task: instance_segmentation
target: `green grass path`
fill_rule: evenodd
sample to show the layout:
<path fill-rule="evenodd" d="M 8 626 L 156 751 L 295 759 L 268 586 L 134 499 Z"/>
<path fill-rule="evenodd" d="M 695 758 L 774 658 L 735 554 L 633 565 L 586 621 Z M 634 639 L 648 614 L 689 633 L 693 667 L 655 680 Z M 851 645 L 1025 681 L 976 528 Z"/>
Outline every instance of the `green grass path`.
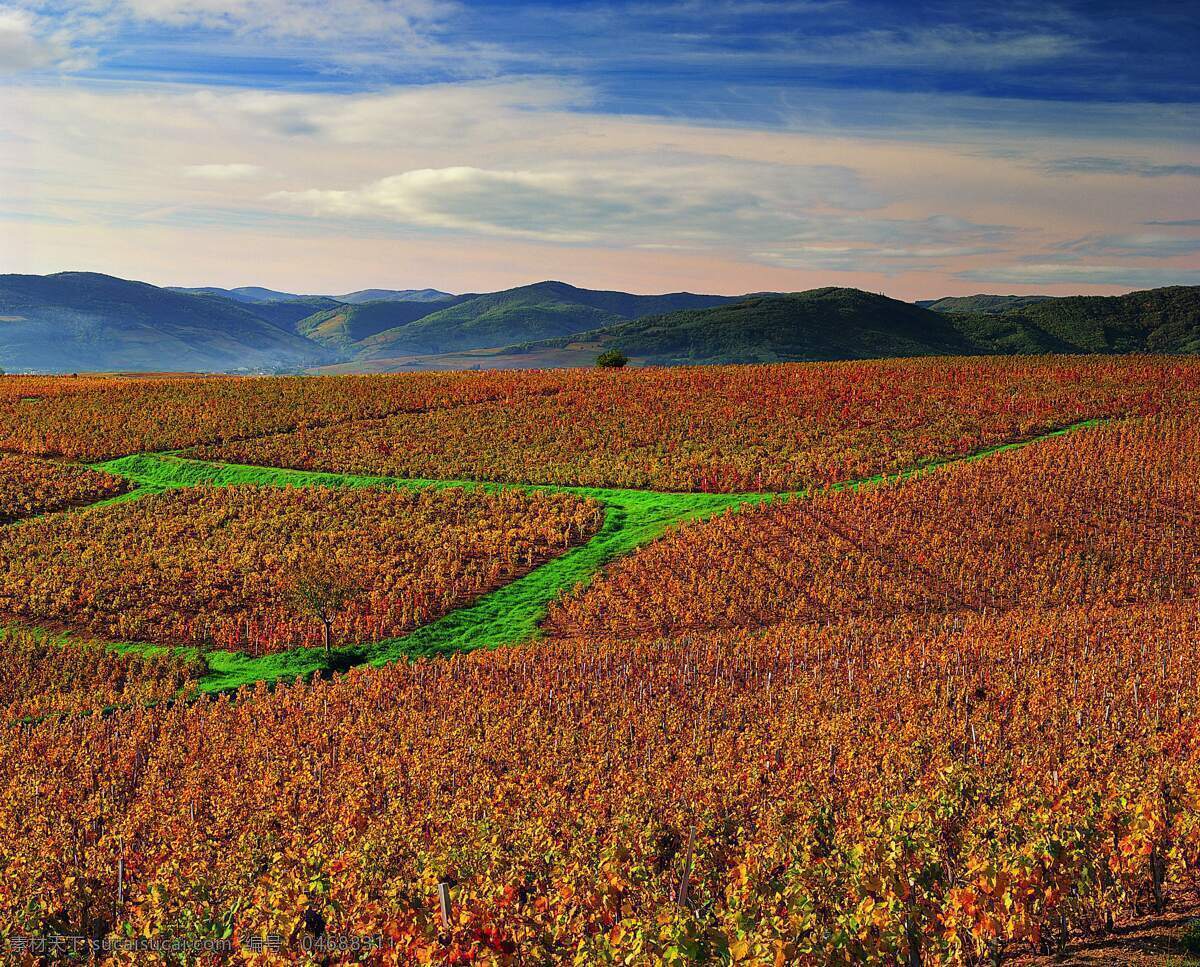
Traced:
<path fill-rule="evenodd" d="M 121 457 L 94 467 L 124 477 L 135 486 L 131 491 L 101 504 L 131 500 L 176 488 L 203 485 L 312 486 L 415 489 L 456 487 L 493 491 L 506 489 L 558 491 L 594 498 L 605 506 L 605 521 L 595 536 L 507 585 L 407 635 L 370 644 L 339 648 L 329 658 L 320 649 L 301 649 L 259 657 L 228 651 L 205 651 L 209 671 L 199 682 L 200 691 L 221 691 L 256 682 L 307 677 L 317 672 L 363 664 L 380 665 L 411 657 L 441 655 L 519 643 L 537 637 L 541 620 L 556 597 L 586 584 L 603 566 L 656 538 L 676 524 L 799 494 L 752 493 L 730 494 L 676 493 L 616 489 L 403 478 L 292 470 L 191 460 L 172 454 Z M 850 490 L 908 479 L 948 464 L 981 458 L 1100 424 L 1090 420 L 1024 440 L 996 446 L 975 453 L 931 461 L 898 473 L 845 482 L 832 489 Z M 159 652 L 167 646 L 125 642 L 112 645 L 119 651 Z M 195 648 L 177 648 L 178 653 L 195 654 Z"/>
<path fill-rule="evenodd" d="M 135 455 L 96 465 L 98 469 L 127 478 L 138 488 L 125 496 L 160 492 L 174 488 L 201 485 L 321 486 L 371 488 L 460 488 L 492 491 L 507 489 L 558 491 L 594 498 L 606 506 L 603 526 L 588 542 L 574 547 L 509 584 L 405 636 L 371 644 L 337 649 L 330 660 L 319 649 L 299 649 L 286 653 L 256 657 L 234 652 L 211 651 L 204 654 L 211 670 L 199 683 L 203 691 L 223 690 L 258 681 L 305 676 L 321 670 L 364 664 L 381 665 L 404 658 L 438 655 L 500 646 L 534 638 L 548 607 L 560 594 L 585 583 L 604 565 L 662 534 L 674 524 L 719 514 L 729 509 L 774 499 L 774 494 L 716 494 L 670 493 L 614 489 L 491 483 L 463 480 L 434 480 L 300 471 L 196 461 L 172 455 Z M 121 650 L 151 651 L 160 646 L 126 643 L 115 646 Z"/>

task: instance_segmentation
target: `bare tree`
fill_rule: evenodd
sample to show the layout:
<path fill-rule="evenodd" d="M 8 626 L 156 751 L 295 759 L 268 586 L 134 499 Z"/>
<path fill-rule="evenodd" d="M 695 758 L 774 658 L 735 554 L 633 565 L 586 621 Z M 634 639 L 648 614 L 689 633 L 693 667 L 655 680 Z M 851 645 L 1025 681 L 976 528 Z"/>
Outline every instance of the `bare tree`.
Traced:
<path fill-rule="evenodd" d="M 319 620 L 323 626 L 324 648 L 327 656 L 331 653 L 333 645 L 333 624 L 348 602 L 359 590 L 347 576 L 317 567 L 306 567 L 299 572 L 289 590 L 288 597 L 293 607 L 301 613 Z"/>

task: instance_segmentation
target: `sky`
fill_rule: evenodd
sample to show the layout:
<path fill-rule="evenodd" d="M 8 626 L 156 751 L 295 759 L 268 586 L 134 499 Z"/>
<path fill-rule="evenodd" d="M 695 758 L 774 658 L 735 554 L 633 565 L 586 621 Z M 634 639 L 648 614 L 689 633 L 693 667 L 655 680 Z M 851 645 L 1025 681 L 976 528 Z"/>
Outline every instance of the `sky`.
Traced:
<path fill-rule="evenodd" d="M 370 287 L 487 291 L 547 279 L 628 291 L 736 293 L 847 285 L 909 299 L 976 293 L 1114 293 L 1169 284 L 1200 284 L 1200 21 L 1193 2 L 922 2 L 918 0 L 650 0 L 574 3 L 430 0 L 0 0 L 0 272 L 98 271 L 163 285 L 257 285 L 301 293 L 339 293 Z"/>

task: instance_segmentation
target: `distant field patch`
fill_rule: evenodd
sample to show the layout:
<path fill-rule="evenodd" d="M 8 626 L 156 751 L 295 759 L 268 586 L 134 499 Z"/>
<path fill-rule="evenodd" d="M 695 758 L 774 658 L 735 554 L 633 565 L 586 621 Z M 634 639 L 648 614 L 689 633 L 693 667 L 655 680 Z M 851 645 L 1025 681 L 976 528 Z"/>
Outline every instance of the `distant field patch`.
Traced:
<path fill-rule="evenodd" d="M 589 537 L 603 522 L 600 504 L 564 494 L 508 492 L 486 493 L 456 489 L 401 491 L 240 487 L 183 489 L 52 520 L 34 522 L 0 533 L 0 614 L 82 629 L 113 639 L 203 646 L 260 654 L 323 644 L 324 624 L 295 601 L 299 585 L 316 581 L 340 590 L 346 600 L 332 611 L 333 633 L 338 644 L 366 642 L 406 633 L 504 584 Z"/>
<path fill-rule="evenodd" d="M 0 456 L 0 524 L 28 517 L 89 503 L 123 493 L 128 487 L 126 481 L 113 475 L 86 468 L 65 465 L 19 456 Z"/>
<path fill-rule="evenodd" d="M 68 640 L 23 630 L 0 629 L 0 709 L 5 721 L 98 710 L 111 706 L 130 704 L 143 705 L 162 701 L 188 693 L 206 669 L 203 661 L 164 650 L 156 654 L 117 654 L 98 641 Z"/>
<path fill-rule="evenodd" d="M 385 418 L 201 446 L 188 455 L 202 459 L 310 470 L 394 476 L 715 493 L 790 491 L 900 471 L 918 464 L 965 454 L 1090 419 L 1140 412 L 1197 381 L 1200 367 L 1135 359 L 1025 359 L 969 358 L 621 371 L 572 370 L 553 373 L 556 393 L 529 392 L 549 377 L 525 373 L 532 386 L 473 404 L 394 414 Z M 507 375 L 490 373 L 487 382 Z"/>
<path fill-rule="evenodd" d="M 782 621 L 822 623 L 854 617 L 868 619 L 1098 604 L 1117 606 L 1195 596 L 1200 585 L 1200 431 L 1191 417 L 1122 422 L 1084 430 L 977 461 L 965 461 L 899 486 L 820 494 L 808 499 L 774 502 L 685 527 L 617 562 L 585 590 L 551 610 L 547 629 L 557 635 L 602 634 L 631 637 L 766 626 Z"/>

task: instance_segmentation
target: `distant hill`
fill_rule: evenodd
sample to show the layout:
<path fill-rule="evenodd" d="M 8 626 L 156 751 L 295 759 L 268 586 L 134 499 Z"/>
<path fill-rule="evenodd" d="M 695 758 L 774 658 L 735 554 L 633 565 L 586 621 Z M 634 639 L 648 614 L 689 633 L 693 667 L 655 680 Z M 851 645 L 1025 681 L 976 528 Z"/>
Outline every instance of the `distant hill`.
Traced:
<path fill-rule="evenodd" d="M 614 325 L 563 340 L 523 347 L 527 352 L 582 343 L 592 352 L 615 348 L 638 360 L 658 364 L 739 363 L 979 353 L 983 347 L 950 316 L 882 296 L 848 288 L 824 288 L 799 293 L 755 296 L 742 301 L 706 309 L 678 311 Z"/>
<path fill-rule="evenodd" d="M 463 351 L 566 336 L 657 312 L 706 307 L 733 301 L 733 297 L 678 293 L 644 297 L 621 292 L 580 289 L 561 282 L 549 281 L 493 293 L 464 298 L 456 304 L 366 338 L 357 346 L 357 354 L 364 359 Z"/>
<path fill-rule="evenodd" d="M 949 297 L 933 300 L 920 300 L 915 304 L 935 311 L 995 314 L 1054 298 L 1049 296 L 1039 295 L 1022 296 L 1010 295 L 994 295 L 980 294 L 966 297 Z"/>
<path fill-rule="evenodd" d="M 211 295 L 218 296 L 249 304 L 265 303 L 303 299 L 309 297 L 253 286 L 229 289 L 214 287 L 166 287 L 171 291 L 196 295 Z"/>
<path fill-rule="evenodd" d="M 1070 347 L 1074 352 L 1097 353 L 1146 352 L 1172 354 L 1200 354 L 1200 286 L 1173 286 L 1109 297 L 1079 296 L 1046 299 L 1001 313 L 996 318 L 1001 321 L 1036 327 Z"/>
<path fill-rule="evenodd" d="M 357 304 L 380 301 L 422 302 L 438 302 L 454 298 L 453 294 L 434 289 L 420 289 L 395 290 L 381 289 L 366 289 L 332 297 L 340 302 L 350 304 Z"/>
<path fill-rule="evenodd" d="M 1047 298 L 1023 302 L 1020 308 L 1001 312 L 941 312 L 853 289 L 825 288 L 791 294 L 758 296 L 718 307 L 652 316 L 572 336 L 513 347 L 509 353 L 533 355 L 571 350 L 581 359 L 615 348 L 638 362 L 656 364 L 734 363 L 867 358 L 930 355 L 1042 353 L 1200 352 L 1200 287 L 1173 287 L 1114 297 Z"/>
<path fill-rule="evenodd" d="M 218 296 L 249 304 L 260 304 L 318 299 L 339 303 L 356 304 L 372 301 L 437 301 L 450 298 L 452 294 L 429 288 L 400 290 L 384 289 L 366 289 L 341 295 L 302 295 L 253 286 L 230 288 L 211 287 L 167 287 L 172 291 L 194 294 L 205 294 Z"/>
<path fill-rule="evenodd" d="M 1200 353 L 1200 287 L 1171 287 L 1112 297 L 974 296 L 936 300 L 925 307 L 846 287 L 737 297 L 676 293 L 652 296 L 584 289 L 552 281 L 491 293 L 400 300 L 388 298 L 349 304 L 328 296 L 297 296 L 265 289 L 179 291 L 91 273 L 62 273 L 50 276 L 0 276 L 0 367 L 13 371 L 146 370 L 261 371 L 308 369 L 339 371 L 590 366 L 604 349 L 620 349 L 637 364 L 737 363 L 996 353 Z M 364 290 L 352 296 L 401 290 Z M 437 290 L 411 290 L 421 296 Z"/>
<path fill-rule="evenodd" d="M 320 296 L 308 296 L 285 300 L 242 304 L 245 309 L 281 328 L 296 332 L 299 322 L 319 313 L 334 310 L 344 305 L 333 298 Z"/>
<path fill-rule="evenodd" d="M 301 367 L 329 361 L 332 353 L 312 342 L 271 323 L 227 298 L 182 293 L 93 273 L 70 272 L 47 276 L 0 275 L 0 366 L 10 370 L 32 369 L 55 372 L 90 370 L 178 370 L 201 371 L 268 370 Z"/>
<path fill-rule="evenodd" d="M 409 324 L 469 297 L 449 296 L 445 299 L 434 301 L 381 301 L 358 304 L 336 304 L 299 321 L 295 327 L 297 332 L 324 345 L 353 354 L 359 350 L 355 345 L 380 333 Z"/>

